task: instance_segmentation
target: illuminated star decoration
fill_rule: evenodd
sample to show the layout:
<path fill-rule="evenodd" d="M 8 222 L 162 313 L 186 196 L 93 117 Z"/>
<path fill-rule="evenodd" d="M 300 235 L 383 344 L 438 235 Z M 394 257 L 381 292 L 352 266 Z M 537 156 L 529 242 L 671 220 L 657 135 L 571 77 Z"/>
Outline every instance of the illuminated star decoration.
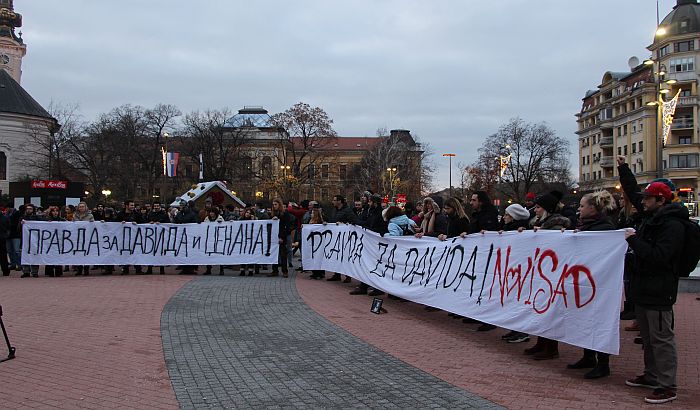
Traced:
<path fill-rule="evenodd" d="M 164 148 L 161 148 L 162 155 L 163 171 L 163 175 L 166 176 L 168 175 L 167 168 L 167 150 L 166 152 Z"/>
<path fill-rule="evenodd" d="M 499 156 L 500 162 L 500 175 L 502 178 L 504 174 L 507 169 L 511 159 L 512 155 L 512 153 L 510 153 L 506 156 Z"/>
<path fill-rule="evenodd" d="M 676 110 L 677 102 L 681 91 L 680 88 L 674 98 L 669 101 L 663 102 L 663 109 L 662 114 L 663 126 L 662 130 L 663 140 L 663 145 L 665 146 L 670 133 L 674 115 Z"/>

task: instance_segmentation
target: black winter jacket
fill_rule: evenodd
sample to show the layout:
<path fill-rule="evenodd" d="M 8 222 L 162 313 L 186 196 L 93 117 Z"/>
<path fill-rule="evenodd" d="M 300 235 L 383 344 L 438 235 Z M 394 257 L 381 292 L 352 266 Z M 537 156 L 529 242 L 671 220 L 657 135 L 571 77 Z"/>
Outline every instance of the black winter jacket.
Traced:
<path fill-rule="evenodd" d="M 355 224 L 357 220 L 357 216 L 353 210 L 349 207 L 347 205 L 343 205 L 340 209 L 334 209 L 334 212 L 329 221 L 329 222 L 334 223 L 338 222 L 342 223 L 346 223 Z"/>
<path fill-rule="evenodd" d="M 515 231 L 522 227 L 523 228 L 527 230 L 529 227 L 529 220 L 513 220 L 513 221 L 509 223 L 505 223 L 504 219 L 501 220 L 501 225 L 499 230 L 504 231 Z"/>
<path fill-rule="evenodd" d="M 481 232 L 482 230 L 489 231 L 499 231 L 498 210 L 494 205 L 484 205 L 482 209 L 473 213 L 471 219 L 468 234 Z"/>
<path fill-rule="evenodd" d="M 448 221 L 447 236 L 451 238 L 459 236 L 461 234 L 469 231 L 470 220 L 466 217 L 462 218 L 454 217 L 448 217 Z"/>
<path fill-rule="evenodd" d="M 388 222 L 383 219 L 382 212 L 382 208 L 378 206 L 374 207 L 370 207 L 368 211 L 368 217 L 363 226 L 367 229 L 382 235 L 388 232 Z"/>
<path fill-rule="evenodd" d="M 116 219 L 119 222 L 130 222 L 141 223 L 141 217 L 140 213 L 136 212 L 132 212 L 128 213 L 122 210 L 117 214 Z"/>
<path fill-rule="evenodd" d="M 145 223 L 147 222 L 162 223 L 167 223 L 171 222 L 166 211 L 165 210 L 162 210 L 158 211 L 151 211 L 146 218 L 147 220 L 141 221 Z"/>
<path fill-rule="evenodd" d="M 652 215 L 645 218 L 636 233 L 627 240 L 634 253 L 635 268 L 630 279 L 630 288 L 631 298 L 634 303 L 653 310 L 670 310 L 676 301 L 678 286 L 678 276 L 675 272 L 675 266 L 683 247 L 684 227 L 680 219 L 688 220 L 688 209 L 679 204 L 671 203 L 662 207 Z"/>
<path fill-rule="evenodd" d="M 616 228 L 615 226 L 609 218 L 604 216 L 598 218 L 580 219 L 578 224 L 576 228 L 580 231 L 598 231 L 615 230 Z"/>

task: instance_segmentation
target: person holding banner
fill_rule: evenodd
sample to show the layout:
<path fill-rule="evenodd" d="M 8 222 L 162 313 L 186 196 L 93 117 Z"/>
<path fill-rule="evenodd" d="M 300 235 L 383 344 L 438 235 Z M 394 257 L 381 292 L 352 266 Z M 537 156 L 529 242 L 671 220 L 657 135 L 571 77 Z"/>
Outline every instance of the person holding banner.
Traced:
<path fill-rule="evenodd" d="M 73 215 L 73 222 L 95 222 L 94 217 L 84 201 L 81 201 L 78 205 Z M 84 266 L 76 266 L 77 270 L 75 276 L 79 276 L 83 275 L 87 276 L 89 275 L 90 265 Z"/>
<path fill-rule="evenodd" d="M 286 210 L 282 200 L 277 198 L 272 201 L 272 219 L 279 221 L 278 241 L 279 245 L 278 263 L 272 265 L 272 271 L 267 276 L 272 277 L 279 276 L 279 269 L 281 268 L 283 277 L 287 279 L 288 275 L 287 250 L 286 243 L 288 237 L 290 236 L 293 229 L 292 223 L 290 215 Z"/>
<path fill-rule="evenodd" d="M 423 216 L 421 224 L 414 237 L 420 238 L 423 236 L 440 237 L 438 236 L 447 234 L 448 230 L 448 221 L 437 202 L 432 197 L 426 197 L 423 201 Z"/>
<path fill-rule="evenodd" d="M 34 205 L 30 203 L 24 205 L 24 210 L 19 220 L 19 224 L 18 229 L 20 233 L 20 243 L 23 235 L 22 232 L 22 226 L 25 221 L 32 221 L 41 220 L 43 219 L 36 215 Z M 39 265 L 28 265 L 22 264 L 22 270 L 23 274 L 20 277 L 25 278 L 31 276 L 36 278 L 38 275 Z"/>
<path fill-rule="evenodd" d="M 599 231 L 613 230 L 617 229 L 607 215 L 614 209 L 612 195 L 607 191 L 598 191 L 584 195 L 580 202 L 579 211 L 579 215 L 577 220 L 576 231 Z M 595 379 L 605 377 L 610 375 L 609 359 L 609 354 L 588 349 L 584 349 L 583 357 L 575 363 L 567 365 L 567 369 L 580 369 L 591 368 L 593 369 L 585 374 L 584 379 Z"/>
<path fill-rule="evenodd" d="M 244 264 L 240 266 L 240 271 L 239 276 L 246 276 L 246 268 L 248 271 L 248 276 L 252 276 L 255 274 L 259 274 L 260 265 L 255 264 Z M 254 208 L 246 208 L 243 212 L 238 221 L 245 221 L 256 220 L 257 218 L 255 217 Z"/>
<path fill-rule="evenodd" d="M 61 217 L 59 207 L 55 206 L 50 206 L 48 209 L 46 220 L 56 222 L 62 222 L 66 220 Z M 52 277 L 61 277 L 63 273 L 63 266 L 59 265 L 46 265 L 45 268 L 45 276 Z"/>
<path fill-rule="evenodd" d="M 311 224 L 325 224 L 323 216 L 323 211 L 318 202 L 312 201 L 311 207 L 311 216 L 307 223 Z M 312 270 L 312 275 L 309 277 L 312 279 L 323 279 L 325 276 L 325 270 Z"/>
<path fill-rule="evenodd" d="M 449 238 L 465 235 L 468 232 L 470 224 L 470 220 L 466 214 L 462 205 L 458 199 L 452 197 L 447 199 L 444 205 L 444 210 L 448 220 L 447 234 L 442 234 L 437 237 L 443 241 Z"/>
<path fill-rule="evenodd" d="M 485 191 L 475 191 L 470 198 L 470 202 L 473 212 L 471 218 L 470 226 L 467 232 L 468 234 L 477 233 L 484 231 L 497 231 L 499 227 L 498 214 L 498 210 L 492 203 L 491 199 Z"/>
<path fill-rule="evenodd" d="M 345 197 L 341 195 L 335 195 L 332 201 L 334 212 L 330 217 L 328 222 L 333 223 L 360 224 L 371 230 L 368 226 L 370 216 L 373 215 L 376 219 L 376 212 L 372 215 L 372 210 L 371 203 L 369 209 L 368 207 L 367 219 L 363 221 L 357 217 L 353 210 L 349 208 Z M 338 273 L 334 273 L 327 281 L 340 281 L 342 276 Z M 351 279 L 348 275 L 343 283 L 350 283 Z M 381 208 L 379 208 L 379 218 L 381 218 Z"/>
<path fill-rule="evenodd" d="M 124 209 L 117 214 L 116 219 L 119 222 L 125 223 L 129 222 L 130 223 L 137 224 L 141 222 L 140 213 L 136 212 L 135 207 L 135 202 L 131 199 L 124 201 Z M 121 273 L 123 275 L 129 275 L 129 265 L 123 265 Z M 135 270 L 137 274 L 141 274 L 142 270 L 141 266 L 135 266 Z"/>
<path fill-rule="evenodd" d="M 167 212 L 162 208 L 160 203 L 154 202 L 151 207 L 150 212 L 146 215 L 146 219 L 142 222 L 146 223 L 147 222 L 153 224 L 170 223 L 170 218 Z M 153 274 L 153 266 L 148 266 L 145 274 Z M 162 276 L 165 273 L 164 270 L 165 267 L 161 265 L 159 268 L 159 272 Z"/>
<path fill-rule="evenodd" d="M 547 230 L 566 230 L 570 225 L 570 220 L 556 213 L 559 203 L 559 199 L 551 194 L 544 194 L 535 199 L 535 209 L 536 219 L 534 223 L 534 230 L 542 229 Z M 536 360 L 547 360 L 559 357 L 558 346 L 558 341 L 542 337 L 538 337 L 536 344 L 532 348 L 525 349 L 524 354 L 532 356 Z"/>
<path fill-rule="evenodd" d="M 0 264 L 2 271 L 3 276 L 10 276 L 10 267 L 8 263 L 8 250 L 7 243 L 11 241 L 8 240 L 10 233 L 10 219 L 3 213 L 5 212 L 0 212 Z"/>
<path fill-rule="evenodd" d="M 213 207 L 208 210 L 207 215 L 202 223 L 209 224 L 220 223 L 226 222 L 225 221 L 222 215 L 220 215 L 218 208 Z M 202 275 L 211 275 L 212 271 L 212 265 L 207 265 L 206 270 Z M 224 275 L 224 266 L 219 264 L 219 275 L 222 276 Z"/>
<path fill-rule="evenodd" d="M 368 216 L 363 226 L 367 229 L 383 236 L 388 231 L 388 223 L 383 219 L 382 198 L 379 194 L 373 194 L 370 196 Z M 379 296 L 384 294 L 384 292 L 376 288 L 369 292 L 369 287 L 366 283 L 360 282 L 358 286 L 349 293 L 352 295 L 361 295 L 368 294 L 371 296 Z M 349 282 L 350 277 L 346 276 L 346 282 Z"/>

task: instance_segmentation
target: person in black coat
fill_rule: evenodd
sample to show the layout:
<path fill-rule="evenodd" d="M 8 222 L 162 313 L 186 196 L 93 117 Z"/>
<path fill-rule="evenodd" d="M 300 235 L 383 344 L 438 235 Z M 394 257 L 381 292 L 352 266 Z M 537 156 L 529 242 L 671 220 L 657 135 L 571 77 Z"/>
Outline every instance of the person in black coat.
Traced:
<path fill-rule="evenodd" d="M 444 240 L 462 235 L 467 233 L 470 225 L 470 221 L 461 203 L 458 199 L 452 197 L 447 199 L 444 205 L 444 211 L 447 217 L 448 222 L 447 229 L 447 234 L 442 234 L 437 237 L 441 240 Z"/>
<path fill-rule="evenodd" d="M 170 223 L 170 219 L 166 211 L 161 208 L 161 204 L 157 202 L 154 202 L 149 213 L 147 214 L 145 219 L 143 223 L 159 224 L 162 223 Z M 152 274 L 153 266 L 148 266 L 145 274 Z M 164 266 L 160 265 L 159 268 L 159 272 L 161 275 L 164 274 Z"/>
<path fill-rule="evenodd" d="M 597 231 L 614 230 L 617 228 L 608 217 L 607 213 L 613 210 L 613 196 L 607 191 L 598 191 L 584 196 L 580 201 L 578 222 L 576 227 L 576 231 Z M 593 369 L 585 374 L 583 378 L 590 379 L 596 379 L 610 375 L 609 358 L 609 354 L 595 351 L 590 349 L 584 349 L 584 354 L 582 358 L 575 363 L 566 366 L 570 369 L 580 369 L 591 368 Z"/>
<path fill-rule="evenodd" d="M 382 213 L 382 197 L 378 195 L 374 194 L 370 196 L 368 215 L 366 220 L 363 226 L 367 229 L 376 233 L 382 236 L 388 232 L 388 222 L 384 220 Z M 381 290 L 375 289 L 369 292 L 369 287 L 367 284 L 360 282 L 359 285 L 350 292 L 351 295 L 359 295 L 368 294 L 371 296 L 379 296 L 385 294 Z M 328 279 L 329 281 L 334 280 L 339 280 L 340 274 L 335 273 L 333 277 Z M 348 275 L 345 281 L 349 283 L 351 279 Z"/>
<path fill-rule="evenodd" d="M 470 201 L 470 204 L 473 210 L 470 226 L 468 232 L 469 234 L 476 233 L 483 231 L 496 231 L 499 229 L 498 210 L 492 203 L 490 198 L 485 191 L 477 191 L 472 194 Z"/>

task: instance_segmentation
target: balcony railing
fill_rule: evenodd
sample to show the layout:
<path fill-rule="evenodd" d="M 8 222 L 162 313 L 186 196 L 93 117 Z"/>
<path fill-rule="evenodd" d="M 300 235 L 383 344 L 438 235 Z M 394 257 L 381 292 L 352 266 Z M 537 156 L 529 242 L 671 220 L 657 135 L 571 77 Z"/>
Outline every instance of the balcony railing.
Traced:
<path fill-rule="evenodd" d="M 599 144 L 601 148 L 608 148 L 613 146 L 613 137 L 602 137 Z"/>
<path fill-rule="evenodd" d="M 691 119 L 674 119 L 672 123 L 672 129 L 684 129 L 691 128 L 691 130 L 694 126 L 694 121 Z"/>
<path fill-rule="evenodd" d="M 615 160 L 613 156 L 602 156 L 600 160 L 600 166 L 603 168 L 611 168 L 614 166 Z"/>
<path fill-rule="evenodd" d="M 698 97 L 696 96 L 686 96 L 684 97 L 679 97 L 678 104 L 681 106 L 689 106 L 696 105 L 698 101 Z"/>

